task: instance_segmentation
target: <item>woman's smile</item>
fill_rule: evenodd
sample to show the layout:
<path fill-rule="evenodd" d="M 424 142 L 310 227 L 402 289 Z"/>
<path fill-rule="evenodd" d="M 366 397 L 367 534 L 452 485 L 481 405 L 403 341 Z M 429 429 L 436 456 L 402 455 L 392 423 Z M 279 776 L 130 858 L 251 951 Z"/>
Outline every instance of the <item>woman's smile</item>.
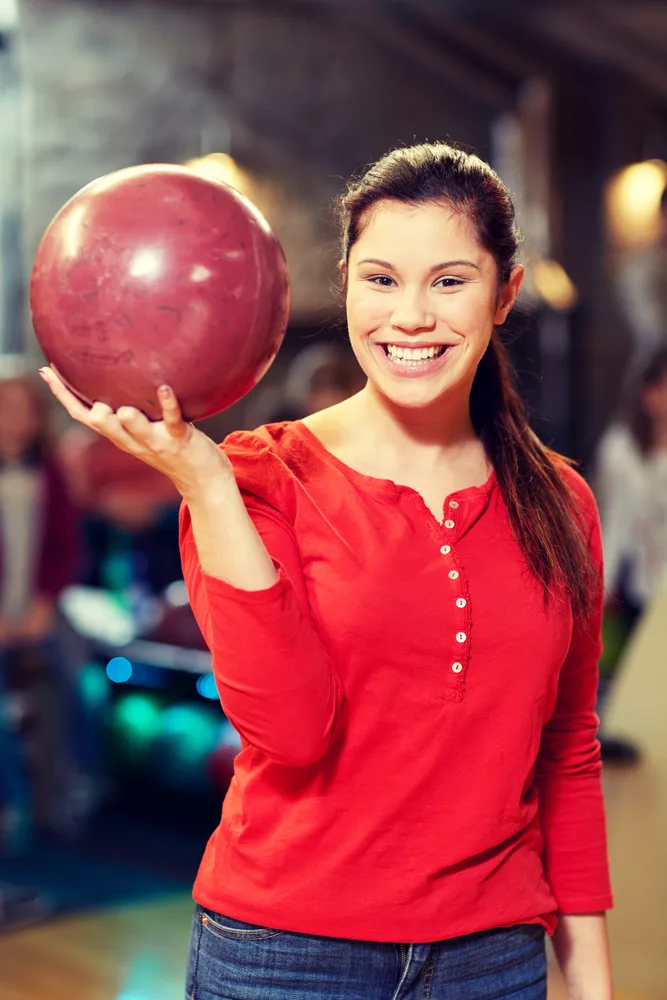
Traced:
<path fill-rule="evenodd" d="M 441 370 L 449 361 L 455 348 L 454 344 L 424 344 L 417 342 L 413 344 L 387 343 L 373 342 L 372 346 L 378 359 L 378 363 L 388 372 L 400 378 L 417 378 L 431 375 Z"/>

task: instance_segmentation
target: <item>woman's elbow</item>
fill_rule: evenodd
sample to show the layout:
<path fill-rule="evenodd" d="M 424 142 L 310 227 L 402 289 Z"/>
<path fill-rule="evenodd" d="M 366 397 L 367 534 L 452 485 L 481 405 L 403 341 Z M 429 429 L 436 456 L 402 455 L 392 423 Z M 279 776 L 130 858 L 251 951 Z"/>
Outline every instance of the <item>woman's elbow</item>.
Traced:
<path fill-rule="evenodd" d="M 307 767 L 316 764 L 324 758 L 331 748 L 334 739 L 335 717 L 318 726 L 301 724 L 271 729 L 263 727 L 254 731 L 242 726 L 235 726 L 242 734 L 248 743 L 272 762 L 289 767 Z"/>

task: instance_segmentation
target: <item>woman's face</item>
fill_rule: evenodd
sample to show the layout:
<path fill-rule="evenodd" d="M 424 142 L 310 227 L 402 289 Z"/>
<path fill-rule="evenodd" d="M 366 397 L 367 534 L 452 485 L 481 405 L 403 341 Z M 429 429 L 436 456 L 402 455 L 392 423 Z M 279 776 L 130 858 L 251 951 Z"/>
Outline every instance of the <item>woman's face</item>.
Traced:
<path fill-rule="evenodd" d="M 478 244 L 474 227 L 467 218 L 438 203 L 412 206 L 388 199 L 374 205 L 361 234 L 350 253 L 347 271 L 347 319 L 352 348 L 365 374 L 378 390 L 396 405 L 415 408 L 428 406 L 456 391 L 468 397 L 477 367 L 488 345 L 493 327 L 504 322 L 519 292 L 524 269 L 516 266 L 507 285 L 499 289 L 496 263 L 492 255 Z"/>

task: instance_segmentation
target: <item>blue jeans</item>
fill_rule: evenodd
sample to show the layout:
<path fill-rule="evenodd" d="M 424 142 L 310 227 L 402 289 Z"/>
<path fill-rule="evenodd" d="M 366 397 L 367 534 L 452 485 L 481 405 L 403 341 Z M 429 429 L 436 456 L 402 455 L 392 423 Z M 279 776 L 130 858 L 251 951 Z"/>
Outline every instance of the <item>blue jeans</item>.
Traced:
<path fill-rule="evenodd" d="M 546 1000 L 545 930 L 539 925 L 523 925 L 504 930 L 493 930 L 431 944 L 416 945 L 372 943 L 311 936 L 257 927 L 196 907 L 193 924 L 185 1000 L 368 1000 Z"/>

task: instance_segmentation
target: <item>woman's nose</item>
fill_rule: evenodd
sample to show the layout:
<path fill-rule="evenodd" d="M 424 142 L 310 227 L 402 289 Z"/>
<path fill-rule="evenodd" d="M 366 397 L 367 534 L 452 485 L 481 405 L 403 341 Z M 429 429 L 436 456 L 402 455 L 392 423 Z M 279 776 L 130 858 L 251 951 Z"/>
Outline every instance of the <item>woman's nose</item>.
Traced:
<path fill-rule="evenodd" d="M 396 301 L 392 317 L 392 327 L 407 332 L 416 332 L 424 330 L 432 330 L 435 325 L 435 315 L 423 296 L 415 294 L 404 294 Z"/>

